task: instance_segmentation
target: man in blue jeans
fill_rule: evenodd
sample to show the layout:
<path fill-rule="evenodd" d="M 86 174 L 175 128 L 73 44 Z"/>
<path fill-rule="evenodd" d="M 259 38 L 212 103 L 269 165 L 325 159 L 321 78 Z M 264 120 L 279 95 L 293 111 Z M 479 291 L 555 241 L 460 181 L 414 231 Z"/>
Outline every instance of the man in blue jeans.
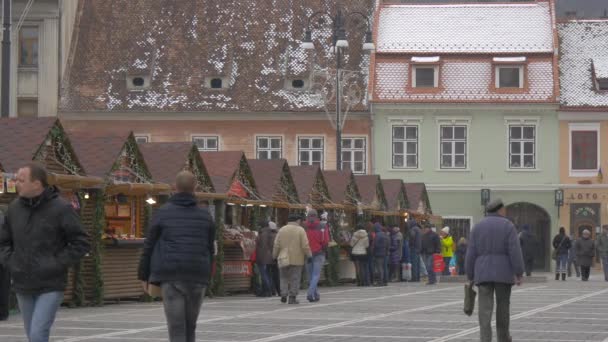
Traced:
<path fill-rule="evenodd" d="M 608 225 L 602 225 L 603 233 L 597 237 L 597 251 L 601 260 L 604 273 L 605 281 L 608 281 Z"/>
<path fill-rule="evenodd" d="M 412 218 L 408 222 L 409 232 L 409 242 L 410 258 L 412 266 L 412 275 L 411 282 L 420 282 L 421 267 L 426 267 L 420 263 L 420 254 L 422 246 L 421 234 L 421 230 L 416 220 Z"/>
<path fill-rule="evenodd" d="M 48 174 L 42 165 L 32 162 L 18 170 L 16 181 L 19 197 L 9 205 L 6 218 L 0 233 L 0 262 L 8 267 L 13 280 L 13 286 L 23 318 L 26 334 L 30 342 L 48 342 L 51 328 L 58 309 L 63 300 L 63 294 L 66 284 L 68 268 L 78 262 L 89 250 L 88 237 L 81 225 L 80 220 L 70 203 L 60 198 L 57 189 L 48 184 Z"/>
<path fill-rule="evenodd" d="M 423 229 L 422 240 L 422 245 L 421 254 L 423 258 L 428 275 L 428 281 L 427 285 L 435 285 L 437 281 L 436 275 L 434 271 L 433 259 L 433 255 L 441 253 L 441 243 L 439 237 L 436 233 L 431 230 L 430 226 L 425 225 Z"/>
<path fill-rule="evenodd" d="M 304 224 L 310 247 L 313 256 L 307 261 L 306 266 L 309 282 L 309 287 L 307 295 L 307 300 L 310 302 L 317 302 L 320 300 L 320 296 L 318 292 L 318 283 L 320 279 L 320 275 L 325 262 L 325 255 L 330 238 L 329 231 L 329 226 L 324 222 L 320 221 L 316 210 L 312 209 L 307 213 L 307 218 Z"/>

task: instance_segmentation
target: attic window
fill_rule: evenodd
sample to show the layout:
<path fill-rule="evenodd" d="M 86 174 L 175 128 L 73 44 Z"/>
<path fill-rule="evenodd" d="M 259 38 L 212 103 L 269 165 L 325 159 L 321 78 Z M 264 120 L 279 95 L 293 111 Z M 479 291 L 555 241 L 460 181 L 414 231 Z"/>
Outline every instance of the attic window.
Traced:
<path fill-rule="evenodd" d="M 608 91 L 608 78 L 603 78 L 605 79 L 597 79 L 597 89 L 600 91 Z"/>
<path fill-rule="evenodd" d="M 150 80 L 149 76 L 135 75 L 131 75 L 127 77 L 127 88 L 130 90 L 142 90 L 148 88 L 150 85 Z"/>
<path fill-rule="evenodd" d="M 292 87 L 295 88 L 299 89 L 304 87 L 305 84 L 303 80 L 299 79 L 292 81 Z"/>
<path fill-rule="evenodd" d="M 309 84 L 306 79 L 294 78 L 296 79 L 286 79 L 285 82 L 284 87 L 289 90 L 302 91 L 308 89 L 309 85 Z"/>
<path fill-rule="evenodd" d="M 212 78 L 210 82 L 210 88 L 215 89 L 221 89 L 223 84 L 223 82 L 221 78 Z"/>
<path fill-rule="evenodd" d="M 599 58 L 592 58 L 594 77 L 597 91 L 608 91 L 608 58 L 603 57 Z"/>

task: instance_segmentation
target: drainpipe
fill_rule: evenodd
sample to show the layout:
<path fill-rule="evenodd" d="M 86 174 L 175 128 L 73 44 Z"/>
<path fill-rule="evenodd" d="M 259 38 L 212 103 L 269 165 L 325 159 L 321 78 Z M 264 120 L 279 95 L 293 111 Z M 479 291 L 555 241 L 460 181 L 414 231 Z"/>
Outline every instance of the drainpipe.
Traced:
<path fill-rule="evenodd" d="M 374 112 L 373 103 L 370 103 L 370 114 L 369 118 L 370 122 L 370 133 L 369 131 L 370 141 L 369 145 L 370 147 L 370 171 L 372 171 L 368 174 L 376 174 L 375 162 L 374 157 L 375 142 L 374 141 L 374 116 L 375 118 Z"/>
<path fill-rule="evenodd" d="M 3 0 L 3 29 L 2 52 L 1 82 L 0 91 L 0 95 L 1 107 L 0 111 L 1 117 L 9 117 L 10 80 L 11 46 L 10 36 L 11 30 L 11 0 Z"/>

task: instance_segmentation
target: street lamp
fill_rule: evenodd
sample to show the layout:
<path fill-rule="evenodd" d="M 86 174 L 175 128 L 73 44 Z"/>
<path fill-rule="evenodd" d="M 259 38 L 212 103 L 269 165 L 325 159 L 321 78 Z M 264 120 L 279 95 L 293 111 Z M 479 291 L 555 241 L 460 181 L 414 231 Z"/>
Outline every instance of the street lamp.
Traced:
<path fill-rule="evenodd" d="M 365 42 L 361 48 L 365 51 L 371 51 L 375 49 L 372 36 L 370 21 L 368 16 L 361 12 L 353 11 L 355 12 L 345 13 L 339 8 L 334 16 L 324 11 L 319 11 L 312 14 L 308 19 L 307 27 L 305 32 L 305 36 L 301 45 L 302 49 L 313 50 L 314 46 L 312 39 L 312 32 L 310 26 L 311 21 L 319 15 L 326 15 L 331 17 L 333 26 L 332 31 L 332 44 L 331 52 L 335 53 L 336 61 L 336 158 L 337 164 L 336 169 L 341 171 L 342 167 L 341 145 L 342 127 L 340 119 L 341 103 L 340 76 L 342 49 L 346 49 L 349 45 L 344 24 L 347 19 L 356 16 L 362 17 L 367 22 L 367 30 L 365 34 Z"/>

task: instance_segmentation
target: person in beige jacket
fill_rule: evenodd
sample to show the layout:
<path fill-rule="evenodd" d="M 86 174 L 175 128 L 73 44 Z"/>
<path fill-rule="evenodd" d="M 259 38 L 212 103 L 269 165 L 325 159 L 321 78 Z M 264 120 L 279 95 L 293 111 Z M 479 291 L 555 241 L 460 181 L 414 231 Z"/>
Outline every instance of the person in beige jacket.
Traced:
<path fill-rule="evenodd" d="M 288 220 L 288 224 L 280 229 L 276 237 L 273 249 L 273 257 L 277 259 L 279 268 L 281 289 L 281 303 L 287 302 L 287 296 L 289 296 L 289 304 L 299 304 L 296 298 L 299 291 L 302 273 L 302 269 L 307 259 L 312 257 L 306 232 L 301 225 L 302 217 L 296 214 L 290 214 Z"/>

